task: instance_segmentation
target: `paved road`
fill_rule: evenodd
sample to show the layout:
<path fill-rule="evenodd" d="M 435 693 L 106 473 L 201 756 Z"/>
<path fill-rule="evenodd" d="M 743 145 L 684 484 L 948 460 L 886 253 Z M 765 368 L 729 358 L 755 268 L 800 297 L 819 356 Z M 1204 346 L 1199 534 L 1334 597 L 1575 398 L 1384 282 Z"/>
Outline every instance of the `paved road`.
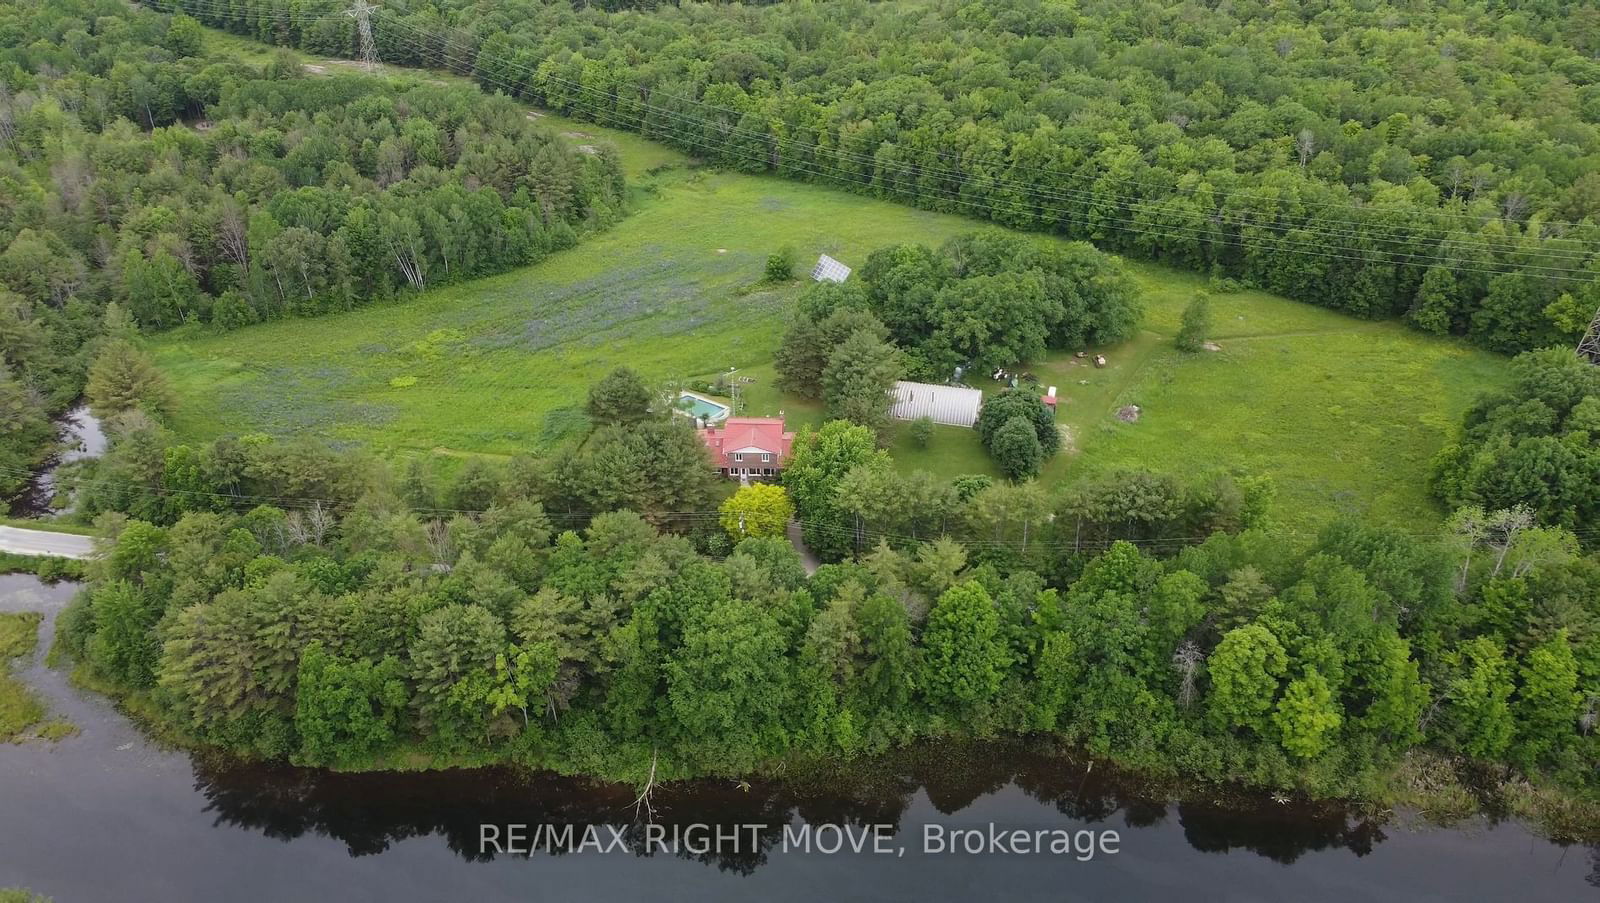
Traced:
<path fill-rule="evenodd" d="M 33 556 L 52 556 L 65 558 L 84 559 L 91 557 L 93 553 L 92 539 L 86 536 L 4 526 L 0 526 L 0 551 Z"/>

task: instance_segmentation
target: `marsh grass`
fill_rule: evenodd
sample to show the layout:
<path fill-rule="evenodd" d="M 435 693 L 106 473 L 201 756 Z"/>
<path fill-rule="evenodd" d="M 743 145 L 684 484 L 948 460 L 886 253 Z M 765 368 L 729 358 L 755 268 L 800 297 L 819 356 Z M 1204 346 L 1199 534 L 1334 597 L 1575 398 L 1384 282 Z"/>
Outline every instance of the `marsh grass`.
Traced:
<path fill-rule="evenodd" d="M 45 708 L 36 695 L 10 673 L 13 661 L 32 655 L 37 645 L 37 635 L 41 617 L 37 612 L 0 613 L 0 742 L 15 742 L 27 738 L 32 727 L 44 719 Z"/>

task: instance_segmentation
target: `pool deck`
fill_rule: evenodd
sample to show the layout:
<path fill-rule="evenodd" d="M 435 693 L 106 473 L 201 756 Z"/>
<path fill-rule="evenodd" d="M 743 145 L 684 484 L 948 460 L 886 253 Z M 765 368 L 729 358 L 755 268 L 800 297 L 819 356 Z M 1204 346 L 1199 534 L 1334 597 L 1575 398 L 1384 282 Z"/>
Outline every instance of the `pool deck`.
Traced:
<path fill-rule="evenodd" d="M 692 399 L 700 404 L 715 409 L 710 412 L 695 410 L 698 405 L 691 404 L 689 410 L 675 404 L 674 408 L 676 412 L 685 416 L 697 417 L 705 417 L 711 422 L 723 422 L 731 415 L 731 407 L 701 394 L 686 390 L 681 390 L 678 394 L 678 400 Z"/>

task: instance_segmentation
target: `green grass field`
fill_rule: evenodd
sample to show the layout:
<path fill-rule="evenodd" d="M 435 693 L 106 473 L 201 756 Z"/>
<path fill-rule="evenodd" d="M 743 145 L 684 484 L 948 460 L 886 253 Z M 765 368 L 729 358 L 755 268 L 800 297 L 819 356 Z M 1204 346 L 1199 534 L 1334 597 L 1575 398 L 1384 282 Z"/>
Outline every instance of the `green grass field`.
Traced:
<path fill-rule="evenodd" d="M 383 454 L 503 455 L 546 448 L 582 426 L 581 408 L 588 385 L 612 367 L 626 363 L 656 380 L 685 380 L 735 367 L 756 380 L 745 389 L 748 414 L 784 413 L 795 425 L 821 421 L 820 407 L 776 392 L 770 360 L 802 282 L 774 288 L 759 284 L 766 255 L 792 246 L 802 274 L 820 252 L 858 266 L 878 247 L 901 242 L 935 243 L 984 224 L 769 177 L 702 170 L 682 154 L 632 135 L 548 115 L 541 120 L 579 143 L 611 142 L 619 149 L 634 185 L 635 212 L 608 231 L 533 267 L 350 314 L 269 323 L 222 335 L 191 329 L 158 337 L 154 352 L 183 400 L 173 425 L 185 438 L 204 439 L 232 433 L 306 434 L 370 447 Z M 1393 324 L 1362 321 L 1255 291 L 1213 296 L 1215 353 L 1184 355 L 1171 348 L 1181 309 L 1205 280 L 1163 267 L 1131 262 L 1147 311 L 1141 334 L 1108 350 L 1104 370 L 1064 353 L 1030 368 L 1044 383 L 1058 385 L 1070 451 L 1051 461 L 1044 476 L 1054 484 L 1130 466 L 1189 474 L 1227 468 L 1273 476 L 1279 488 L 1276 517 L 1290 526 L 1313 527 L 1341 510 L 1425 528 L 1438 516 L 1423 487 L 1428 462 L 1473 396 L 1502 379 L 1503 359 Z M 900 464 L 946 474 L 994 471 L 972 432 L 941 427 L 927 450 L 896 434 L 891 449 Z M 1122 423 L 1113 413 L 1127 403 L 1143 409 L 1138 423 Z"/>

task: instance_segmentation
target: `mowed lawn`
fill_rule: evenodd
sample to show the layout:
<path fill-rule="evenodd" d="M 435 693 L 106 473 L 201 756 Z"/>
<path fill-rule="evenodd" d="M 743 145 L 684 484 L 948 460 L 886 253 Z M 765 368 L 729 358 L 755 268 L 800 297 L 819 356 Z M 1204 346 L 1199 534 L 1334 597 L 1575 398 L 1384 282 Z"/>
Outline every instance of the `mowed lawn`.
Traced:
<path fill-rule="evenodd" d="M 859 267 L 873 249 L 900 242 L 936 243 L 984 224 L 769 177 L 700 170 L 681 154 L 634 136 L 551 116 L 544 120 L 579 143 L 611 142 L 619 149 L 635 187 L 635 212 L 610 230 L 530 268 L 349 314 L 265 324 L 231 333 L 179 332 L 156 339 L 155 354 L 183 400 L 174 425 L 185 438 L 201 439 L 252 431 L 312 435 L 394 454 L 504 455 L 545 449 L 584 426 L 580 411 L 588 385 L 615 365 L 628 364 L 655 380 L 685 380 L 734 367 L 756 380 L 745 388 L 747 414 L 783 413 L 796 425 L 821 422 L 821 407 L 777 392 L 770 361 L 804 280 L 776 288 L 759 283 L 767 254 L 793 247 L 802 278 L 820 252 Z M 1068 451 L 1050 462 L 1043 477 L 1053 485 L 1135 466 L 1189 475 L 1218 470 L 1271 475 L 1279 490 L 1274 515 L 1287 527 L 1310 529 L 1343 511 L 1410 527 L 1429 528 L 1438 515 L 1424 488 L 1428 462 L 1474 396 L 1503 379 L 1504 359 L 1392 324 L 1363 321 L 1255 291 L 1212 296 L 1217 352 L 1183 355 L 1171 347 L 1183 306 L 1206 282 L 1190 274 L 1131 261 L 1147 309 L 1143 330 L 1134 340 L 1104 350 L 1106 369 L 1064 352 L 1029 368 L 1044 382 L 1058 386 Z M 929 448 L 916 448 L 901 429 L 890 444 L 899 465 L 949 475 L 995 471 L 970 430 L 939 428 Z M 1124 405 L 1140 406 L 1138 422 L 1124 423 L 1114 415 Z"/>
<path fill-rule="evenodd" d="M 1430 461 L 1474 398 L 1504 379 L 1505 360 L 1453 341 L 1427 337 L 1394 322 L 1372 323 L 1255 292 L 1212 296 L 1214 339 L 1221 351 L 1185 354 L 1172 347 L 1179 312 L 1199 282 L 1167 276 L 1161 288 L 1152 287 L 1146 334 L 1120 348 L 1107 349 L 1108 367 L 1102 371 L 1067 355 L 1033 371 L 1058 385 L 1066 398 L 1058 419 L 1069 427 L 1074 451 L 1050 463 L 1046 478 L 1067 479 L 1138 467 L 1184 475 L 1221 471 L 1272 476 L 1278 491 L 1273 516 L 1285 527 L 1310 530 L 1341 512 L 1417 529 L 1435 528 L 1439 512 L 1424 488 Z M 1129 424 L 1115 415 L 1126 406 L 1138 406 L 1138 420 Z"/>
<path fill-rule="evenodd" d="M 1440 512 L 1425 486 L 1430 461 L 1477 395 L 1501 384 L 1506 372 L 1505 359 L 1454 341 L 1425 336 L 1398 323 L 1366 321 L 1259 292 L 1212 295 L 1213 338 L 1220 351 L 1187 354 L 1172 347 L 1182 309 L 1206 281 L 1196 276 L 1134 263 L 1147 311 L 1141 335 L 1117 346 L 1091 349 L 1085 359 L 1063 352 L 1027 369 L 1058 390 L 1058 422 L 1064 430 L 1064 452 L 1047 463 L 1041 479 L 1054 486 L 1127 469 L 1146 469 L 1188 477 L 1221 472 L 1272 476 L 1276 490 L 1274 520 L 1289 530 L 1310 531 L 1343 513 L 1422 530 L 1435 528 Z M 928 448 L 916 447 L 902 426 L 892 437 L 891 452 L 901 468 L 921 468 L 949 477 L 965 473 L 999 474 L 971 430 L 939 426 Z M 820 423 L 822 408 L 752 386 L 748 394 L 753 414 L 784 412 L 792 422 Z M 1125 423 L 1116 413 L 1127 406 L 1139 407 L 1138 420 Z M 1099 352 L 1108 359 L 1105 369 L 1093 367 L 1092 354 Z M 1005 387 L 982 379 L 976 384 L 988 393 Z"/>

